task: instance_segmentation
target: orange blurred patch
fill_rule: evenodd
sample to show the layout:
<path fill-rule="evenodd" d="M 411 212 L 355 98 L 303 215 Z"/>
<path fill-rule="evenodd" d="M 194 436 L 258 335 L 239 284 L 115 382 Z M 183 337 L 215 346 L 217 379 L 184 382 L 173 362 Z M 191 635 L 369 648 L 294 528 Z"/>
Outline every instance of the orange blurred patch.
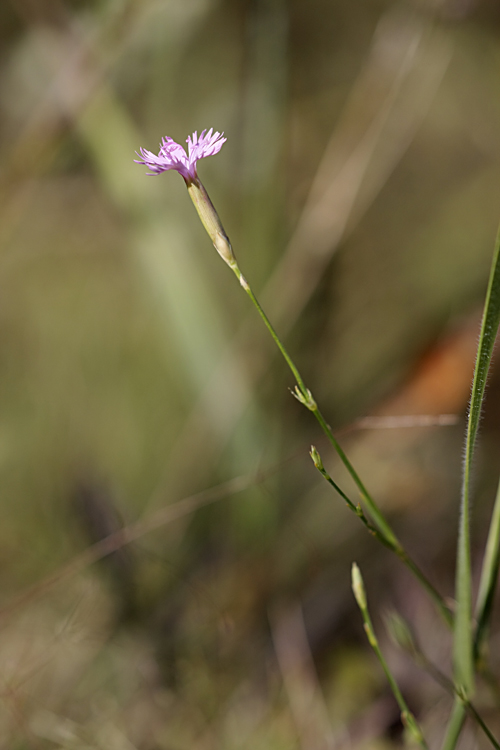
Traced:
<path fill-rule="evenodd" d="M 473 320 L 469 319 L 458 329 L 447 335 L 431 346 L 418 362 L 409 380 L 395 396 L 384 402 L 377 412 L 387 414 L 426 414 L 459 413 L 465 409 L 469 399 L 479 332 L 479 322 L 475 316 Z"/>

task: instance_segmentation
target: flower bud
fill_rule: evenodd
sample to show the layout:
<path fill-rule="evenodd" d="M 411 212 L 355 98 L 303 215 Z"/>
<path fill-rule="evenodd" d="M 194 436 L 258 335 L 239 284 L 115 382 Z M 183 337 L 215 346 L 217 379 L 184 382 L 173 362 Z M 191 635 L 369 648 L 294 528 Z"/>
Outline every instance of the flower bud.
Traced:
<path fill-rule="evenodd" d="M 367 603 L 363 580 L 361 574 L 360 570 L 357 564 L 353 562 L 352 569 L 352 590 L 359 607 L 363 611 L 367 609 Z"/>
<path fill-rule="evenodd" d="M 321 457 L 315 446 L 311 445 L 310 455 L 316 468 L 320 471 L 324 471 L 324 468 Z"/>

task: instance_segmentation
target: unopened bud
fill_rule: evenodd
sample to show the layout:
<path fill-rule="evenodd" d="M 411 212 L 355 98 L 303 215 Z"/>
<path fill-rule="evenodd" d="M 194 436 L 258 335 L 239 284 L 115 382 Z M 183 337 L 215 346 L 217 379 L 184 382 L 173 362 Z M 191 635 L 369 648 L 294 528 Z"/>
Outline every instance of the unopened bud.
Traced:
<path fill-rule="evenodd" d="M 363 581 L 360 570 L 356 563 L 353 563 L 352 568 L 352 588 L 354 596 L 361 610 L 367 610 L 367 602 L 365 590 Z"/>
<path fill-rule="evenodd" d="M 312 395 L 311 390 L 307 389 L 303 392 L 300 387 L 296 385 L 294 391 L 292 391 L 292 395 L 309 410 L 314 411 L 317 409 L 317 405 Z"/>
<path fill-rule="evenodd" d="M 320 471 L 324 471 L 324 468 L 321 457 L 315 446 L 311 446 L 310 455 L 316 468 Z"/>

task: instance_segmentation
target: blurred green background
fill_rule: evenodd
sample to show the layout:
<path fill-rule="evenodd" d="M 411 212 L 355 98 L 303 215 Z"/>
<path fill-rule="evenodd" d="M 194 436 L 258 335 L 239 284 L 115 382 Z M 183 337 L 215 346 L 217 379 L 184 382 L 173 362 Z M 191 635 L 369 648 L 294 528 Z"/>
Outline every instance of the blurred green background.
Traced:
<path fill-rule="evenodd" d="M 1 667 L 0 746 L 8 749 L 53 748 L 114 750 L 396 748 L 403 743 L 396 705 L 367 645 L 350 590 L 350 565 L 355 559 L 363 570 L 382 647 L 433 748 L 439 745 L 451 699 L 390 643 L 381 615 L 396 608 L 412 622 L 429 655 L 448 671 L 450 639 L 424 595 L 389 553 L 375 543 L 315 471 L 307 452 L 313 441 L 334 477 L 351 489 L 310 415 L 291 397 L 292 377 L 275 354 L 248 300 L 211 246 L 176 173 L 151 178 L 132 160 L 140 145 L 154 151 L 165 134 L 183 143 L 189 133 L 213 126 L 229 139 L 218 156 L 199 163 L 199 172 L 233 243 L 239 262 L 358 470 L 410 552 L 445 596 L 452 596 L 464 422 L 483 298 L 500 210 L 500 7 L 496 0 L 306 0 L 5 0 L 0 6 L 0 488 Z M 478 572 L 498 473 L 500 377 L 497 372 L 490 386 L 477 469 L 473 529 L 474 563 Z M 96 564 L 84 550 L 131 523 L 133 539 Z M 457 415 L 440 426 L 424 426 L 414 417 L 398 428 L 384 416 Z M 481 687 L 477 703 L 493 728 L 498 706 Z M 499 675 L 498 622 L 492 633 L 492 666 Z M 462 748 L 484 747 L 469 726 Z"/>

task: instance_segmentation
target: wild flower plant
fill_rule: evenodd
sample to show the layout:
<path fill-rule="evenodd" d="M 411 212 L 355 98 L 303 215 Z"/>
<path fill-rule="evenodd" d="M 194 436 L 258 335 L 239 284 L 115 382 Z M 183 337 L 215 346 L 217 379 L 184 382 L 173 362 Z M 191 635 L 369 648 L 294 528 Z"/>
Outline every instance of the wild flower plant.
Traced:
<path fill-rule="evenodd" d="M 497 240 L 487 293 L 473 383 L 467 430 L 457 562 L 456 587 L 456 604 L 452 609 L 406 551 L 340 445 L 293 361 L 242 273 L 223 225 L 197 173 L 197 162 L 201 159 L 218 153 L 227 139 L 212 129 L 187 137 L 188 151 L 169 137 L 163 137 L 158 156 L 141 147 L 136 162 L 148 167 L 150 176 L 172 170 L 177 171 L 184 179 L 190 196 L 205 228 L 217 251 L 234 273 L 253 303 L 296 380 L 293 396 L 313 414 L 353 480 L 360 494 L 361 502 L 354 502 L 328 473 L 316 448 L 312 445 L 310 454 L 316 468 L 343 499 L 369 532 L 402 561 L 430 596 L 447 626 L 453 629 L 454 655 L 454 679 L 445 678 L 415 645 L 409 630 L 400 618 L 397 633 L 405 632 L 405 647 L 419 664 L 438 680 L 456 698 L 441 750 L 455 750 L 467 712 L 476 721 L 495 749 L 500 746 L 472 704 L 475 672 L 484 670 L 484 646 L 500 564 L 500 487 L 495 503 L 484 560 L 474 621 L 472 615 L 472 596 L 469 524 L 470 470 L 487 376 L 500 319 L 500 234 Z M 369 614 L 364 586 L 360 570 L 354 562 L 352 572 L 352 588 L 363 618 L 368 639 L 382 666 L 401 711 L 401 717 L 409 741 L 427 749 L 427 744 L 414 716 L 410 711 L 380 649 Z"/>

